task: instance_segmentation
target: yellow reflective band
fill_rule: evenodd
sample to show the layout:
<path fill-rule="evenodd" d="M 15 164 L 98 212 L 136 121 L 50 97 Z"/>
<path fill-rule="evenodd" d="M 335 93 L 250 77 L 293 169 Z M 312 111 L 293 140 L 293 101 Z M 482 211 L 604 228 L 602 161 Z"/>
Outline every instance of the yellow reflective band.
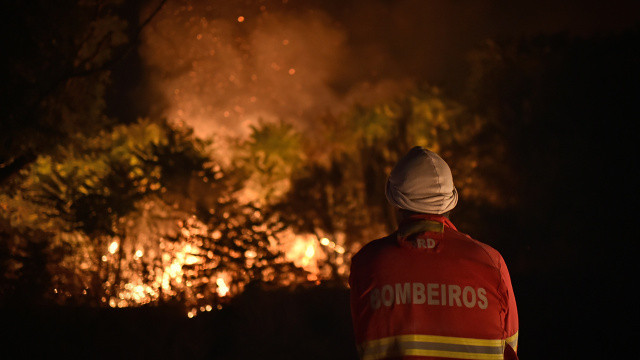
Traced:
<path fill-rule="evenodd" d="M 411 356 L 423 356 L 442 357 L 462 359 L 497 360 L 502 360 L 505 346 L 507 342 L 515 349 L 514 342 L 517 347 L 517 333 L 506 339 L 483 339 L 452 337 L 429 335 L 419 335 L 415 334 L 394 336 L 370 341 L 363 343 L 359 347 L 361 359 L 366 360 L 371 360 L 382 359 L 390 357 Z"/>
<path fill-rule="evenodd" d="M 465 345 L 488 346 L 503 346 L 504 340 L 466 338 L 456 337 L 450 337 L 430 335 L 418 335 L 412 334 L 410 335 L 401 335 L 379 339 L 366 342 L 367 345 L 380 345 L 387 344 L 399 341 L 435 342 L 436 343 L 454 344 Z"/>
<path fill-rule="evenodd" d="M 444 224 L 434 221 L 426 220 L 405 224 L 398 229 L 398 237 L 406 237 L 413 234 L 417 233 L 426 232 L 433 232 L 442 233 L 444 230 Z"/>
<path fill-rule="evenodd" d="M 519 331 L 513 335 L 504 340 L 507 342 L 514 350 L 517 350 L 518 342 Z"/>
<path fill-rule="evenodd" d="M 482 360 L 503 360 L 503 354 L 484 354 L 461 352 L 414 349 L 408 349 L 401 352 L 394 351 L 386 353 L 380 353 L 376 355 L 365 355 L 361 358 L 364 360 L 374 360 L 404 356 L 423 356 L 438 357 L 459 359 Z"/>

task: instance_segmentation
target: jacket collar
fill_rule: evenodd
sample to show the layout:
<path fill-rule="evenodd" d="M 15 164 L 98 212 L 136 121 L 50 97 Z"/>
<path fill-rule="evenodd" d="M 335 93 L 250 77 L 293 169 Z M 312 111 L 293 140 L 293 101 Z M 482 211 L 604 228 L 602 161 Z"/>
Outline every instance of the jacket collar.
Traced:
<path fill-rule="evenodd" d="M 413 214 L 402 221 L 399 225 L 397 235 L 398 233 L 398 239 L 405 239 L 415 234 L 427 232 L 434 233 L 443 233 L 445 227 L 457 231 L 457 229 L 449 219 L 442 215 L 424 214 Z"/>

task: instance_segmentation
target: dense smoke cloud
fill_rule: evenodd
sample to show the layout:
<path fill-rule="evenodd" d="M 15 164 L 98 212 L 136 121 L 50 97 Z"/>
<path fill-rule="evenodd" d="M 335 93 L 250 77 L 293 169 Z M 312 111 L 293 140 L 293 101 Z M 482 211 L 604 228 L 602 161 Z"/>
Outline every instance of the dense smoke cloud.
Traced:
<path fill-rule="evenodd" d="M 162 93 L 167 106 L 160 111 L 169 119 L 183 121 L 194 127 L 199 135 L 212 136 L 244 135 L 260 118 L 266 121 L 283 120 L 296 124 L 302 131 L 309 131 L 312 120 L 327 112 L 338 113 L 354 101 L 365 102 L 386 97 L 411 85 L 406 80 L 380 81 L 376 85 L 361 82 L 348 84 L 347 89 L 358 89 L 355 95 L 339 91 L 344 82 L 343 75 L 354 62 L 348 59 L 350 55 L 346 30 L 325 12 L 319 9 L 288 11 L 281 10 L 269 11 L 260 1 L 254 4 L 258 10 L 242 12 L 214 7 L 210 2 L 185 2 L 169 2 L 146 31 L 141 53 L 150 69 L 151 85 Z"/>
<path fill-rule="evenodd" d="M 143 34 L 141 55 L 149 70 L 150 86 L 160 92 L 164 100 L 155 112 L 174 120 L 187 122 L 202 136 L 242 136 L 260 119 L 271 121 L 281 119 L 294 124 L 302 131 L 313 132 L 315 121 L 326 112 L 339 113 L 354 103 L 369 103 L 389 98 L 417 85 L 458 86 L 465 77 L 466 53 L 487 38 L 508 37 L 545 32 L 567 31 L 579 35 L 604 30 L 613 30 L 633 24 L 634 18 L 624 6 L 604 6 L 596 1 L 570 1 L 561 3 L 545 1 L 511 3 L 482 0 L 442 1 L 375 1 L 257 0 L 235 1 L 173 0 L 168 2 Z"/>

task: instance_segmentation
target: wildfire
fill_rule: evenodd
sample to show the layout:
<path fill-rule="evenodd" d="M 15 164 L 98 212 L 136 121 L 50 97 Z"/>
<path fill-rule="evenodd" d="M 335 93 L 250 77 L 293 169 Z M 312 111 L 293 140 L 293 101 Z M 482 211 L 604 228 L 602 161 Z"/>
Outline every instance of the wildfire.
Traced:
<path fill-rule="evenodd" d="M 337 266 L 338 275 L 343 276 L 347 273 L 346 258 L 345 260 L 346 248 L 335 241 L 344 242 L 344 234 L 337 234 L 336 238 L 340 240 L 333 241 L 326 237 L 319 238 L 314 234 L 298 234 L 291 232 L 281 234 L 282 249 L 287 259 L 306 270 L 310 273 L 308 280 L 313 281 L 330 277 L 329 270 L 324 265 L 328 262 L 334 262 Z"/>
<path fill-rule="evenodd" d="M 150 235 L 140 233 L 136 242 L 128 245 L 129 240 L 117 239 L 109 243 L 101 259 L 105 266 L 113 268 L 121 264 L 122 270 L 121 277 L 126 281 L 114 291 L 110 290 L 117 279 L 111 277 L 104 285 L 108 295 L 101 300 L 111 307 L 138 306 L 169 298 L 179 294 L 186 297 L 187 304 L 193 304 L 187 314 L 191 318 L 199 313 L 212 310 L 220 307 L 219 299 L 233 297 L 243 290 L 244 283 L 227 270 L 214 272 L 219 264 L 211 250 L 204 251 L 198 244 L 198 236 L 205 234 L 216 241 L 223 241 L 225 235 L 219 230 L 209 230 L 206 225 L 192 217 L 188 221 L 180 222 L 177 232 L 183 240 L 176 242 L 161 238 L 159 246 L 154 250 L 149 242 L 154 238 Z M 344 241 L 344 235 L 338 235 L 333 241 L 328 237 L 319 237 L 314 234 L 299 234 L 287 229 L 271 239 L 270 246 L 277 252 L 284 254 L 285 259 L 308 272 L 305 280 L 314 282 L 331 277 L 326 264 L 329 260 L 337 266 L 339 276 L 346 274 L 345 249 L 339 242 Z M 248 268 L 264 261 L 255 250 L 249 249 L 231 256 L 243 255 Z M 215 269 L 210 277 L 199 277 L 194 274 L 194 267 L 207 267 Z M 214 293 L 218 300 L 210 297 Z M 289 280 L 282 284 L 289 284 Z"/>
<path fill-rule="evenodd" d="M 312 259 L 315 253 L 314 247 L 312 244 L 308 244 L 306 249 L 305 251 L 305 255 L 303 259 L 303 260 L 307 260 Z"/>
<path fill-rule="evenodd" d="M 111 243 L 108 248 L 109 253 L 113 254 L 117 251 L 119 246 L 118 244 L 119 243 L 115 241 Z"/>
<path fill-rule="evenodd" d="M 156 301 L 163 297 L 173 296 L 180 292 L 184 292 L 195 301 L 204 298 L 203 294 L 190 290 L 193 286 L 193 282 L 185 279 L 188 271 L 184 268 L 197 264 L 202 265 L 207 261 L 202 249 L 192 244 L 184 242 L 177 244 L 165 244 L 161 256 L 163 267 L 155 269 L 151 282 L 138 272 L 132 271 L 124 274 L 128 279 L 121 290 L 102 300 L 112 307 L 124 307 L 142 305 Z M 344 257 L 345 251 L 344 247 L 325 237 L 318 239 L 315 235 L 286 232 L 273 244 L 279 244 L 280 250 L 284 252 L 287 259 L 309 272 L 307 281 L 318 281 L 328 276 L 322 265 L 331 256 L 337 257 L 333 261 L 339 265 L 339 274 L 343 276 L 346 272 Z M 235 295 L 231 288 L 232 279 L 231 275 L 225 272 L 221 272 L 211 280 L 215 294 L 221 298 Z M 212 311 L 215 307 L 210 304 L 205 304 L 193 308 L 186 314 L 190 317 L 195 317 L 199 312 Z M 103 260 L 115 261 L 113 257 L 119 247 L 118 242 L 113 242 L 108 245 L 107 254 L 103 256 Z M 131 263 L 140 262 L 145 255 L 143 250 L 137 249 L 131 259 Z M 260 261 L 256 252 L 251 249 L 244 253 L 248 261 Z M 200 282 L 209 283 L 208 279 L 204 278 Z M 183 234 L 189 233 L 189 229 L 183 229 Z M 129 264 L 131 268 L 136 268 Z"/>
<path fill-rule="evenodd" d="M 221 297 L 222 297 L 226 296 L 229 292 L 229 290 L 230 290 L 225 281 L 222 277 L 218 277 L 216 281 L 217 289 L 217 294 Z"/>

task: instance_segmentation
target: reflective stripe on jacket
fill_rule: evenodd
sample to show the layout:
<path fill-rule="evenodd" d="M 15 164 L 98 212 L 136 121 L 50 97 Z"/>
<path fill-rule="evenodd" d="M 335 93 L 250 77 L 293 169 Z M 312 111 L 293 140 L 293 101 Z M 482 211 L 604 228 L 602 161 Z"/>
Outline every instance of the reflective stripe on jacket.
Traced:
<path fill-rule="evenodd" d="M 518 339 L 518 316 L 510 278 L 504 260 L 496 250 L 459 232 L 451 222 L 443 216 L 427 215 L 415 215 L 401 225 L 396 233 L 367 244 L 353 257 L 349 281 L 351 288 L 351 307 L 355 336 L 361 358 L 366 360 L 397 358 L 434 359 L 477 359 L 498 360 L 515 358 Z"/>

